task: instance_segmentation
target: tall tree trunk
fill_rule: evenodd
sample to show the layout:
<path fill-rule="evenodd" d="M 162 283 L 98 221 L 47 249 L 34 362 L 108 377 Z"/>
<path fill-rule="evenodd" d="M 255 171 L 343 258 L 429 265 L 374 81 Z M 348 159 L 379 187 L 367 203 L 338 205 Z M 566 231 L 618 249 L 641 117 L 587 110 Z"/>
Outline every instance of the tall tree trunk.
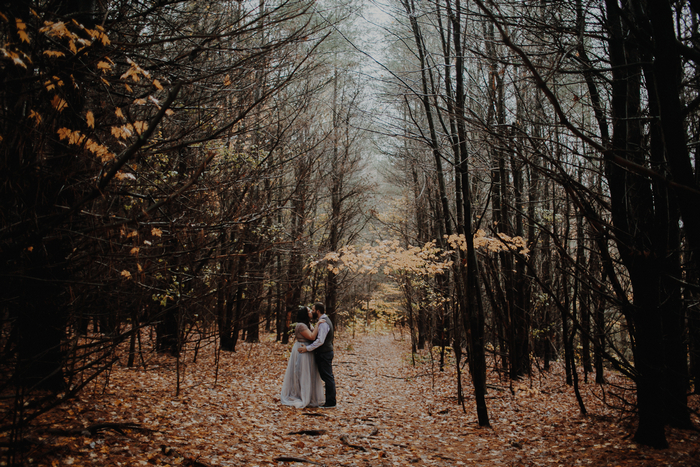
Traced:
<path fill-rule="evenodd" d="M 292 310 L 299 306 L 304 278 L 302 268 L 302 246 L 306 215 L 306 204 L 307 200 L 306 189 L 308 185 L 305 181 L 309 174 L 309 170 L 305 161 L 300 161 L 295 170 L 295 178 L 298 182 L 292 201 L 291 240 L 292 244 L 287 274 L 288 280 L 285 294 L 284 305 L 285 315 L 282 328 L 282 343 L 287 344 L 289 340 L 289 333 L 292 320 Z"/>
<path fill-rule="evenodd" d="M 67 324 L 67 317 L 61 304 L 62 288 L 58 284 L 64 277 L 61 265 L 66 254 L 61 254 L 61 245 L 55 242 L 47 244 L 37 252 L 33 257 L 32 266 L 28 268 L 28 274 L 20 281 L 10 280 L 15 285 L 21 285 L 12 291 L 10 296 L 17 294 L 26 299 L 22 308 L 15 313 L 17 317 L 18 356 L 16 372 L 17 382 L 26 387 L 52 390 L 56 392 L 66 389 L 63 369 L 64 357 L 62 346 Z"/>
<path fill-rule="evenodd" d="M 674 426 L 684 428 L 693 428 L 687 404 L 688 372 L 685 339 L 685 311 L 681 299 L 680 280 L 682 276 L 680 261 L 680 236 L 679 225 L 681 216 L 690 249 L 689 258 L 697 271 L 700 264 L 700 215 L 697 208 L 700 198 L 678 193 L 670 193 L 668 187 L 654 182 L 655 219 L 654 223 L 656 246 L 655 255 L 660 259 L 662 273 L 660 279 L 660 310 L 663 320 L 664 368 L 665 372 L 664 385 L 667 421 Z M 648 14 L 654 39 L 652 43 L 653 61 L 650 67 L 645 59 L 645 77 L 650 93 L 649 97 L 651 114 L 660 116 L 651 127 L 651 160 L 657 167 L 664 167 L 664 155 L 669 164 L 670 178 L 686 186 L 698 189 L 688 151 L 685 120 L 680 100 L 681 92 L 681 61 L 678 52 L 671 7 L 667 1 L 649 2 Z M 637 15 L 642 15 L 638 8 Z"/>
<path fill-rule="evenodd" d="M 588 288 L 580 276 L 581 272 L 585 266 L 584 216 L 581 210 L 577 210 L 576 217 L 576 251 L 575 262 L 576 266 L 574 271 L 576 279 L 575 288 L 575 296 L 578 303 L 579 317 L 582 330 L 580 334 L 581 350 L 581 361 L 584 373 L 584 381 L 588 382 L 588 373 L 592 372 L 592 365 L 590 345 L 591 328 L 590 323 L 590 294 Z"/>
<path fill-rule="evenodd" d="M 530 327 L 528 307 L 525 301 L 526 290 L 525 277 L 525 262 L 514 257 L 513 252 L 508 253 L 515 261 L 512 285 L 513 289 L 511 311 L 512 309 L 513 342 L 514 348 L 511 377 L 519 378 L 530 374 L 529 343 Z M 515 157 L 511 154 L 511 169 L 513 180 L 513 186 L 515 206 L 514 212 L 515 228 L 515 235 L 522 238 L 524 234 L 523 215 L 523 182 L 522 178 L 523 164 L 517 161 Z"/>
<path fill-rule="evenodd" d="M 640 443 L 656 447 L 664 447 L 668 445 L 665 435 L 664 395 L 662 390 L 663 372 L 663 326 L 659 298 L 659 266 L 652 256 L 652 240 L 641 232 L 653 232 L 653 203 L 649 182 L 636 175 L 624 171 L 609 161 L 605 168 L 611 195 L 611 210 L 613 222 L 618 231 L 617 244 L 622 259 L 629 272 L 634 295 L 634 304 L 629 312 L 634 321 L 635 343 L 635 367 L 637 371 L 637 399 L 639 423 L 634 439 Z M 610 57 L 613 70 L 612 95 L 613 131 L 612 140 L 612 149 L 618 157 L 640 162 L 640 150 L 641 134 L 637 118 L 640 114 L 639 55 L 635 44 L 630 41 L 630 32 L 623 30 L 623 21 L 616 1 L 606 0 L 608 17 Z"/>
<path fill-rule="evenodd" d="M 454 12 L 450 11 L 448 1 L 448 13 L 452 21 L 455 52 L 456 88 L 456 102 L 455 109 L 457 117 L 457 128 L 459 139 L 460 162 L 458 167 L 463 191 L 462 196 L 464 216 L 464 233 L 467 247 L 466 256 L 466 268 L 464 280 L 466 291 L 465 303 L 468 320 L 467 334 L 468 338 L 470 364 L 474 386 L 478 421 L 480 426 L 490 426 L 485 399 L 486 387 L 485 326 L 485 318 L 479 279 L 478 264 L 473 238 L 472 215 L 472 205 L 470 189 L 466 127 L 466 100 L 464 86 L 464 68 L 461 38 L 461 17 L 462 9 L 460 0 L 455 1 Z"/>

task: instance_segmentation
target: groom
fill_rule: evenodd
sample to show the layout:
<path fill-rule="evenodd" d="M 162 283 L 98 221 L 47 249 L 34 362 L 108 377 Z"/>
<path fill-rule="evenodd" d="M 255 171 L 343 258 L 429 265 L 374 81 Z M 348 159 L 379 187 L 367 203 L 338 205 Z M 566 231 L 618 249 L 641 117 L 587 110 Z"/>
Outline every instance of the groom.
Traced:
<path fill-rule="evenodd" d="M 313 315 L 316 320 L 322 319 L 326 321 L 318 325 L 319 329 L 316 340 L 311 344 L 307 346 L 300 346 L 298 351 L 302 353 L 314 351 L 314 359 L 317 365 L 321 379 L 325 382 L 325 403 L 322 407 L 336 407 L 336 390 L 332 364 L 334 354 L 333 350 L 334 330 L 333 325 L 328 317 L 325 313 L 325 307 L 323 303 L 318 302 L 314 304 Z"/>

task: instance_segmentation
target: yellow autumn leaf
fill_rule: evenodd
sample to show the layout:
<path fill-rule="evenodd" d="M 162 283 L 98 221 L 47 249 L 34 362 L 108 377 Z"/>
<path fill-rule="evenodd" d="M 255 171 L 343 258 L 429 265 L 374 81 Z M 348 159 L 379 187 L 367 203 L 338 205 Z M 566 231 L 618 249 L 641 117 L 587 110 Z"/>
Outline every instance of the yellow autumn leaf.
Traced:
<path fill-rule="evenodd" d="M 42 52 L 44 53 L 43 54 L 48 56 L 51 58 L 57 58 L 65 56 L 65 54 L 64 53 L 60 51 L 50 50 L 46 50 Z"/>
<path fill-rule="evenodd" d="M 164 89 L 160 82 L 156 79 L 154 81 L 153 79 L 153 84 L 158 90 L 162 90 Z"/>
<path fill-rule="evenodd" d="M 85 148 L 89 151 L 93 153 L 97 153 L 99 150 L 100 145 L 96 142 L 91 139 L 87 139 L 85 143 Z"/>
<path fill-rule="evenodd" d="M 97 65 L 98 70 L 102 70 L 105 74 L 106 73 L 110 70 L 111 70 L 111 65 L 107 62 L 103 61 L 99 61 Z"/>
<path fill-rule="evenodd" d="M 74 131 L 70 133 L 69 140 L 68 139 L 69 144 L 78 144 L 83 140 L 82 136 L 79 131 Z"/>
<path fill-rule="evenodd" d="M 170 109 L 167 109 L 165 113 L 168 116 L 172 116 L 174 113 L 174 111 Z"/>
<path fill-rule="evenodd" d="M 140 80 L 139 76 L 138 75 L 138 70 L 132 66 L 132 67 L 120 76 L 120 79 L 128 79 L 130 76 L 134 82 L 139 82 Z"/>
<path fill-rule="evenodd" d="M 139 247 L 134 247 L 130 250 L 130 254 L 133 255 L 137 255 L 139 251 Z"/>
<path fill-rule="evenodd" d="M 8 18 L 1 12 L 0 11 L 0 16 L 4 21 L 9 22 Z"/>
<path fill-rule="evenodd" d="M 57 95 L 54 95 L 54 97 L 51 102 L 52 106 L 61 113 L 68 106 L 67 102 L 61 98 Z"/>
<path fill-rule="evenodd" d="M 57 133 L 58 135 L 61 140 L 69 138 L 72 131 L 69 129 L 64 127 L 59 129 L 58 128 Z"/>
<path fill-rule="evenodd" d="M 133 102 L 133 104 L 138 105 L 145 105 L 147 101 L 145 98 L 138 98 L 140 99 L 135 99 Z"/>
<path fill-rule="evenodd" d="M 42 119 L 41 115 L 33 110 L 30 110 L 30 114 L 29 112 L 28 118 L 33 118 L 38 126 L 39 123 L 41 123 Z"/>
<path fill-rule="evenodd" d="M 149 128 L 147 122 L 143 121 L 136 121 L 138 122 L 134 122 L 133 126 L 136 132 L 140 135 Z"/>
<path fill-rule="evenodd" d="M 125 117 L 122 112 L 121 108 L 117 107 L 115 110 L 115 112 L 116 116 L 122 119 L 125 119 Z"/>
<path fill-rule="evenodd" d="M 69 140 L 69 144 L 73 144 L 76 145 L 80 144 L 85 140 L 85 136 L 83 135 L 78 131 L 75 131 L 71 133 Z"/>
<path fill-rule="evenodd" d="M 160 237 L 162 236 L 162 230 L 157 228 L 153 227 L 151 231 L 151 233 L 153 236 Z"/>
<path fill-rule="evenodd" d="M 105 33 L 100 33 L 99 39 L 104 46 L 108 45 L 111 43 L 108 37 Z"/>
<path fill-rule="evenodd" d="M 120 275 L 126 279 L 128 280 L 132 278 L 132 276 L 130 272 L 126 270 L 122 270 Z"/>
<path fill-rule="evenodd" d="M 95 128 L 95 122 L 94 115 L 92 111 L 88 111 L 86 115 L 86 119 L 87 121 L 88 127 L 93 128 Z"/>
<path fill-rule="evenodd" d="M 127 124 L 120 127 L 115 127 L 117 126 L 111 128 L 111 133 L 115 138 L 120 139 L 126 139 L 133 135 L 133 128 L 131 124 Z"/>
<path fill-rule="evenodd" d="M 124 83 L 124 86 L 128 92 L 133 92 L 132 88 L 128 85 L 129 84 Z"/>

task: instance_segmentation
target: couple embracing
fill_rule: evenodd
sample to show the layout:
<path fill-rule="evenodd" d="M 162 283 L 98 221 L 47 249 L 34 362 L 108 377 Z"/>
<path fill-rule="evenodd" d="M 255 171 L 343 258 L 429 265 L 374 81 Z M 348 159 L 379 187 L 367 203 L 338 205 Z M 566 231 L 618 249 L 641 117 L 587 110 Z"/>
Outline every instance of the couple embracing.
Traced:
<path fill-rule="evenodd" d="M 296 320 L 295 335 L 296 341 L 293 347 L 284 379 L 281 395 L 282 404 L 298 408 L 311 407 L 336 407 L 336 391 L 332 365 L 334 332 L 333 325 L 325 313 L 325 307 L 323 303 L 317 302 L 312 310 L 307 307 L 299 307 Z M 316 327 L 312 330 L 311 326 L 311 319 L 317 319 Z M 323 384 L 325 382 L 325 396 Z"/>

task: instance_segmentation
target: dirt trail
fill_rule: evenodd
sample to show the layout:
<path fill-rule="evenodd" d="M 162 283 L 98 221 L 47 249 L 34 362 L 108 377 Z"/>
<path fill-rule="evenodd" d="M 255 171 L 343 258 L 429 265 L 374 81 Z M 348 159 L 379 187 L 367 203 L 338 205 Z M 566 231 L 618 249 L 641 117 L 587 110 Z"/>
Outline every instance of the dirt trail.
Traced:
<path fill-rule="evenodd" d="M 279 404 L 279 394 L 288 357 L 287 351 L 278 355 L 272 374 L 261 373 L 253 362 L 260 358 L 251 353 L 248 364 L 240 358 L 246 353 L 244 346 L 221 374 L 222 381 L 232 381 L 234 372 L 239 374 L 235 384 L 227 387 L 241 400 L 236 405 L 235 427 L 225 426 L 225 430 L 231 429 L 233 443 L 222 456 L 211 458 L 211 449 L 201 446 L 198 452 L 203 456 L 209 455 L 212 465 L 263 465 L 285 459 L 302 458 L 329 466 L 479 465 L 508 465 L 509 458 L 480 436 L 493 437 L 493 431 L 478 429 L 475 413 L 464 414 L 455 401 L 454 374 L 439 373 L 426 357 L 415 367 L 410 366 L 410 344 L 398 334 L 343 336 L 336 337 L 334 368 L 338 393 L 338 407 L 331 409 L 308 408 L 300 410 Z M 252 408 L 236 387 L 240 385 L 258 390 L 259 398 Z M 304 431 L 323 432 L 320 436 L 292 434 Z M 465 448 L 482 450 L 482 454 L 466 453 Z M 278 353 L 281 346 L 275 344 Z"/>
<path fill-rule="evenodd" d="M 455 387 L 432 378 L 433 370 L 438 373 L 437 363 L 424 362 L 416 368 L 409 366 L 410 352 L 408 344 L 391 335 L 374 335 L 343 342 L 347 349 L 338 349 L 335 365 L 340 404 L 336 409 L 307 409 L 306 412 L 321 412 L 325 417 L 312 417 L 315 429 L 328 429 L 328 436 L 313 443 L 311 458 L 329 465 L 481 465 L 508 465 L 508 457 L 488 444 L 487 440 L 480 441 L 480 433 L 489 438 L 493 433 L 489 430 L 478 429 L 473 413 L 464 414 L 455 401 Z M 482 454 L 465 452 L 463 448 L 467 445 L 484 448 Z M 337 450 L 338 439 L 342 442 L 341 451 Z"/>
<path fill-rule="evenodd" d="M 323 423 L 339 436 L 344 434 L 359 436 L 357 444 L 364 446 L 368 451 L 355 459 L 376 462 L 385 460 L 388 465 L 405 462 L 416 463 L 453 460 L 447 455 L 455 449 L 449 445 L 461 440 L 443 415 L 458 409 L 454 402 L 445 407 L 446 398 L 438 389 L 431 386 L 429 364 L 423 367 L 423 374 L 410 378 L 417 372 L 408 367 L 410 356 L 406 342 L 400 342 L 390 335 L 375 335 L 363 337 L 352 342 L 352 350 L 338 352 L 336 370 L 341 404 L 335 411 L 323 410 L 329 418 L 328 423 Z"/>

